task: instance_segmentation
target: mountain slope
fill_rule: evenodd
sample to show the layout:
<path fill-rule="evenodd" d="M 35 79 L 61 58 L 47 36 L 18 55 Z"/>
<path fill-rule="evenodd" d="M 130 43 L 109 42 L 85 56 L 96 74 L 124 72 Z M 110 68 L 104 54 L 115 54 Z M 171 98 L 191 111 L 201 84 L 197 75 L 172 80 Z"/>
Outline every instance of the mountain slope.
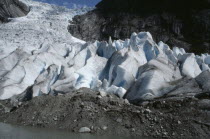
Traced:
<path fill-rule="evenodd" d="M 189 51 L 197 53 L 204 53 L 210 51 L 210 5 L 208 0 L 195 1 L 183 0 L 174 1 L 168 0 L 163 0 L 159 1 L 153 0 L 136 0 L 132 1 L 128 0 L 104 0 L 98 4 L 96 9 L 84 15 L 76 16 L 73 21 L 69 26 L 69 32 L 74 36 L 87 41 L 98 40 L 108 40 L 109 36 L 116 39 L 124 39 L 128 38 L 132 32 L 149 31 L 153 37 L 156 42 L 163 41 L 171 46 L 175 46 L 184 48 Z"/>
<path fill-rule="evenodd" d="M 28 14 L 29 10 L 30 10 L 28 6 L 25 5 L 25 4 L 18 0 L 1 0 L 0 3 L 0 22 L 7 22 L 8 20 L 8 18 L 10 18 L 24 16 L 27 14 Z"/>
<path fill-rule="evenodd" d="M 37 74 L 41 74 L 39 70 L 43 68 L 44 63 L 40 63 L 39 61 L 27 65 L 26 69 L 23 68 L 27 62 L 27 57 L 29 58 L 31 56 L 35 58 L 33 55 L 34 51 L 43 47 L 52 46 L 55 53 L 59 47 L 63 47 L 64 50 L 66 50 L 66 46 L 70 47 L 72 45 L 76 47 L 86 43 L 73 37 L 68 33 L 67 29 L 68 21 L 75 15 L 83 12 L 81 11 L 65 9 L 65 8 L 42 3 L 36 2 L 29 0 L 21 0 L 32 8 L 30 12 L 27 16 L 12 19 L 10 23 L 4 24 L 0 24 L 0 31 L 1 29 L 0 38 L 0 52 L 1 70 L 0 74 L 1 78 L 0 86 L 1 90 L 8 90 L 4 87 L 11 88 L 10 93 L 12 96 L 12 92 L 18 92 L 27 88 L 27 85 L 33 83 L 33 79 L 37 78 Z M 11 76 L 18 76 L 16 79 Z M 20 62 L 22 58 L 23 62 Z M 11 65 L 8 68 L 7 65 Z M 18 72 L 20 74 L 14 74 Z M 22 85 L 18 84 L 22 82 Z M 26 59 L 26 63 L 24 62 Z"/>

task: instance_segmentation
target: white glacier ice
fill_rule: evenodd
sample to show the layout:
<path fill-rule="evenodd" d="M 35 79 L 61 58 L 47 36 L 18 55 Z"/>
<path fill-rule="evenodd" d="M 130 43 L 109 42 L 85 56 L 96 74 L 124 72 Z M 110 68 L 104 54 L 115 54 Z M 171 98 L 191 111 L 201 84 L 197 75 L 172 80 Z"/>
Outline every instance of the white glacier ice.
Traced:
<path fill-rule="evenodd" d="M 80 12 L 77 11 L 29 0 L 20 0 L 32 7 L 30 12 L 26 17 L 15 18 L 10 22 L 6 24 L 0 24 L 0 99 L 7 99 L 20 94 L 26 92 L 28 88 L 31 88 L 34 97 L 44 94 L 50 94 L 67 93 L 75 89 L 86 87 L 104 93 L 112 93 L 122 98 L 123 96 L 132 101 L 137 101 L 143 99 L 152 99 L 164 95 L 170 91 L 164 88 L 170 88 L 170 82 L 176 81 L 186 76 L 191 78 L 195 78 L 203 71 L 209 70 L 210 58 L 208 54 L 197 56 L 193 54 L 187 53 L 181 48 L 175 47 L 171 50 L 169 46 L 163 42 L 155 43 L 150 33 L 148 32 L 133 33 L 130 39 L 122 40 L 116 40 L 112 41 L 110 37 L 109 43 L 96 41 L 93 43 L 87 43 L 72 36 L 67 32 L 68 20 Z"/>
<path fill-rule="evenodd" d="M 195 78 L 197 76 L 201 73 L 201 70 L 196 60 L 196 58 L 194 54 L 184 54 L 179 56 L 183 58 L 180 58 L 181 64 L 182 62 L 180 69 L 181 67 L 182 74 L 185 75 L 189 77 Z"/>

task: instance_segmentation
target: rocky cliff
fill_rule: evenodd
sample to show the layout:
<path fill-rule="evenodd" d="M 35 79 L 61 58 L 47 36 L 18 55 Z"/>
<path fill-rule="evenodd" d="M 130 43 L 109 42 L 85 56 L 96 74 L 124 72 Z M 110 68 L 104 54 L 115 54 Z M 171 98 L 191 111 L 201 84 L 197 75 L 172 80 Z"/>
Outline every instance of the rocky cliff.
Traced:
<path fill-rule="evenodd" d="M 170 0 L 163 0 L 159 1 L 151 0 L 104 0 L 96 6 L 96 9 L 84 15 L 76 16 L 71 23 L 69 27 L 69 32 L 75 36 L 84 40 L 89 41 L 97 39 L 98 40 L 107 40 L 109 36 L 115 39 L 124 39 L 129 37 L 132 32 L 149 31 L 152 35 L 156 42 L 163 41 L 171 46 L 175 46 L 182 47 L 188 50 L 198 53 L 205 52 L 210 52 L 210 2 L 207 0 L 194 1 L 184 0 L 179 0 L 171 2 Z"/>
<path fill-rule="evenodd" d="M 27 15 L 30 10 L 28 6 L 25 5 L 25 4 L 18 0 L 1 0 L 0 3 L 0 22 L 7 22 L 9 21 L 8 18 L 19 17 Z"/>

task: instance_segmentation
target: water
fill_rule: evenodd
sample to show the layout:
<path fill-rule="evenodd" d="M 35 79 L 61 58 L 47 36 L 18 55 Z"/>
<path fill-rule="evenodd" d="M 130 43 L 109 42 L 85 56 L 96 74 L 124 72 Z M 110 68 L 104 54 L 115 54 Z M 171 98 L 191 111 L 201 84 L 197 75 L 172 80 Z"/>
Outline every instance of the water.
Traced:
<path fill-rule="evenodd" d="M 65 131 L 61 131 L 50 129 L 41 128 L 27 127 L 17 126 L 1 123 L 0 124 L 0 139 L 134 139 L 132 138 L 128 138 L 112 136 L 111 137 L 105 136 L 100 136 L 89 134 L 80 134 L 70 133 Z"/>

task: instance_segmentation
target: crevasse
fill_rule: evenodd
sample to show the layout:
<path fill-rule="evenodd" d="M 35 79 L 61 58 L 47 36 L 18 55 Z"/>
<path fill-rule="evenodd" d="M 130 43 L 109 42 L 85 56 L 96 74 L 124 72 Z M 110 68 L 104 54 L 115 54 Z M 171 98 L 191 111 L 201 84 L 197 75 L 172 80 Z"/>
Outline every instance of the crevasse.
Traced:
<path fill-rule="evenodd" d="M 131 101 L 142 99 L 152 99 L 163 95 L 169 92 L 172 88 L 170 82 L 176 81 L 186 76 L 190 78 L 194 78 L 199 75 L 202 71 L 209 70 L 210 57 L 207 53 L 200 56 L 190 53 L 186 53 L 184 49 L 176 47 L 172 48 L 160 41 L 157 45 L 149 32 L 132 33 L 130 39 L 122 40 L 117 40 L 113 41 L 110 39 L 108 43 L 95 41 L 94 43 L 87 43 L 81 40 L 75 38 L 70 35 L 67 30 L 68 20 L 78 13 L 78 11 L 72 10 L 68 10 L 62 7 L 58 7 L 28 0 L 22 0 L 31 6 L 31 11 L 27 16 L 13 19 L 10 23 L 0 25 L 1 30 L 5 31 L 0 33 L 1 38 L 0 43 L 0 99 L 7 99 L 24 93 L 30 88 L 34 97 L 45 94 L 61 94 L 68 93 L 72 90 L 78 89 L 84 87 L 90 88 L 97 91 L 115 94 L 120 97 L 124 97 Z"/>

